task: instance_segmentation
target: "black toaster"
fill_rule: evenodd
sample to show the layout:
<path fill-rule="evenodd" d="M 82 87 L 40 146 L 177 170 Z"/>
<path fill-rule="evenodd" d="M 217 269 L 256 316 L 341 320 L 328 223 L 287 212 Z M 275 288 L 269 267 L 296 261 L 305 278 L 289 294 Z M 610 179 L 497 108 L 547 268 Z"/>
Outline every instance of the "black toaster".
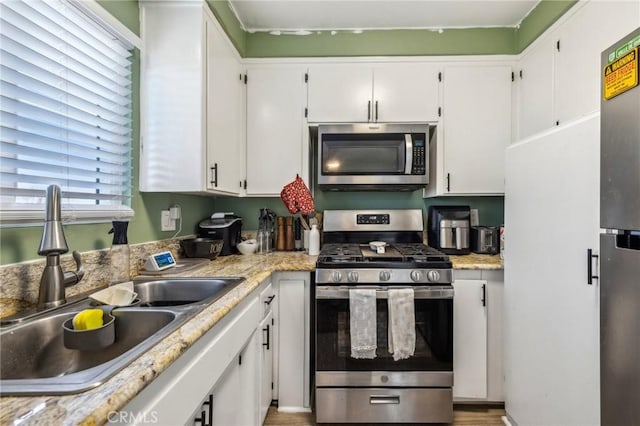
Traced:
<path fill-rule="evenodd" d="M 473 226 L 471 229 L 470 239 L 471 245 L 471 250 L 473 253 L 484 254 L 497 254 L 499 251 L 499 227 L 489 226 Z"/>

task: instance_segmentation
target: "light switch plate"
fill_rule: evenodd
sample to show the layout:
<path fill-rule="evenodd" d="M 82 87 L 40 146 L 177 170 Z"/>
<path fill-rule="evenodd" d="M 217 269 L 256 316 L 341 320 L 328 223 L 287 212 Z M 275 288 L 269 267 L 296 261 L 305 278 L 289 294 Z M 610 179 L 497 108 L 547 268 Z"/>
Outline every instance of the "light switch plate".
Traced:
<path fill-rule="evenodd" d="M 175 231 L 176 227 L 175 220 L 171 219 L 171 217 L 170 210 L 162 210 L 161 213 L 161 231 Z"/>

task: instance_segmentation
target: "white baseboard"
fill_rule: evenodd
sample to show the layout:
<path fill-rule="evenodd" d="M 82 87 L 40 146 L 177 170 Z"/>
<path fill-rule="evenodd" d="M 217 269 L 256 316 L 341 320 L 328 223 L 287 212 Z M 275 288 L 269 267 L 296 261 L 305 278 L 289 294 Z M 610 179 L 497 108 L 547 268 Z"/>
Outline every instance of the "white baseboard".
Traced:
<path fill-rule="evenodd" d="M 284 406 L 278 406 L 277 410 L 278 412 L 287 413 L 309 413 L 311 412 L 311 408 L 305 407 L 300 407 L 290 406 L 292 407 Z"/>

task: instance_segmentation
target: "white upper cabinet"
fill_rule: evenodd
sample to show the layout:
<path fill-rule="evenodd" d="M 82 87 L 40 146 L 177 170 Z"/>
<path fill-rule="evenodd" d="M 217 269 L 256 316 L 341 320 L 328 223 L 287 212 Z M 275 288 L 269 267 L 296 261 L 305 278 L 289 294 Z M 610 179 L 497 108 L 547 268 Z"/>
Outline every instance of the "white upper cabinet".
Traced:
<path fill-rule="evenodd" d="M 600 80 L 601 76 L 600 53 L 608 47 L 640 25 L 640 1 L 610 1 L 604 2 L 592 0 L 585 2 L 579 2 L 549 30 L 524 51 L 518 67 L 522 72 L 522 76 L 518 78 L 518 130 L 516 139 L 521 140 L 552 127 L 566 123 L 599 110 L 602 93 Z"/>
<path fill-rule="evenodd" d="M 600 109 L 601 88 L 600 81 L 600 55 L 602 51 L 640 25 L 640 1 L 590 1 L 570 18 L 559 30 L 557 40 L 556 64 L 557 82 L 557 122 L 562 123 L 583 116 Z"/>
<path fill-rule="evenodd" d="M 385 63 L 383 64 L 322 64 L 314 65 L 309 68 L 308 95 L 308 121 L 313 123 L 332 122 L 417 122 L 438 121 L 438 67 L 432 64 L 422 63 Z"/>
<path fill-rule="evenodd" d="M 308 122 L 371 122 L 371 104 L 373 93 L 373 72 L 369 64 L 322 64 L 310 66 L 308 74 Z"/>
<path fill-rule="evenodd" d="M 306 97 L 305 74 L 306 66 L 264 65 L 248 68 L 247 97 L 247 135 L 246 170 L 246 195 L 265 196 L 279 196 L 283 186 L 293 180 L 297 173 L 305 179 L 306 175 L 304 165 L 308 165 L 306 158 L 308 147 L 303 130 L 304 108 Z"/>
<path fill-rule="evenodd" d="M 216 22 L 206 3 L 192 2 L 140 2 L 141 33 L 145 43 L 141 59 L 141 115 L 140 190 L 159 192 L 203 192 L 237 194 L 239 189 L 244 139 L 243 122 L 244 92 L 243 83 L 239 80 L 241 71 L 239 56 Z"/>
<path fill-rule="evenodd" d="M 374 67 L 373 96 L 373 117 L 375 122 L 417 122 L 438 121 L 438 109 L 439 105 L 438 90 L 438 66 L 433 64 L 413 63 L 391 64 L 379 64 Z"/>
<path fill-rule="evenodd" d="M 524 55 L 519 65 L 518 80 L 520 99 L 525 100 L 519 103 L 518 116 L 519 122 L 518 139 L 524 138 L 555 125 L 553 110 L 553 60 L 556 42 L 545 36 L 544 39 L 538 40 L 535 46 Z"/>
<path fill-rule="evenodd" d="M 442 125 L 437 134 L 437 140 L 430 142 L 430 181 L 426 196 L 445 195 L 495 195 L 504 193 L 504 150 L 511 141 L 511 96 L 512 74 L 511 66 L 503 65 L 474 65 L 447 66 L 444 71 L 444 92 Z"/>
<path fill-rule="evenodd" d="M 241 193 L 241 183 L 244 175 L 242 171 L 244 164 L 242 160 L 244 140 L 243 121 L 244 100 L 245 96 L 244 74 L 240 62 L 240 58 L 221 28 L 212 21 L 207 21 L 206 114 L 207 167 L 208 171 L 207 189 L 223 193 L 237 194 Z"/>

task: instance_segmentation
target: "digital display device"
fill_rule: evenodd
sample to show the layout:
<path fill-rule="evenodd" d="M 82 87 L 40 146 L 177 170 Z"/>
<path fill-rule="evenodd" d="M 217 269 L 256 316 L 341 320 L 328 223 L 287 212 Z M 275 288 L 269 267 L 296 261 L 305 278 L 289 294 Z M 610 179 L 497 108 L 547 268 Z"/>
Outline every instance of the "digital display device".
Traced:
<path fill-rule="evenodd" d="M 169 251 L 154 254 L 149 257 L 145 264 L 145 269 L 152 271 L 157 271 L 166 269 L 175 266 L 176 262 L 171 252 Z"/>

